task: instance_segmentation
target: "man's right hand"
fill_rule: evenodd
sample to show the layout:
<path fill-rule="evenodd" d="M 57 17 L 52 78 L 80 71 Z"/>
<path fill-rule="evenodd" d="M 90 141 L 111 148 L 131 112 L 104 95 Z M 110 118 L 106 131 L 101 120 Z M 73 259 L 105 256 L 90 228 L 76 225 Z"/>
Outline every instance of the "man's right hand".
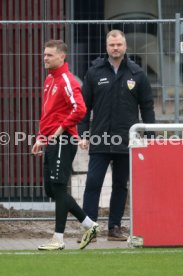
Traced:
<path fill-rule="evenodd" d="M 45 144 L 45 143 L 38 140 L 37 140 L 35 144 L 33 146 L 32 150 L 32 154 L 41 156 L 42 154 L 42 148 Z"/>
<path fill-rule="evenodd" d="M 89 141 L 86 139 L 81 139 L 79 142 L 79 144 L 80 148 L 84 150 L 85 149 L 86 151 L 89 147 Z"/>

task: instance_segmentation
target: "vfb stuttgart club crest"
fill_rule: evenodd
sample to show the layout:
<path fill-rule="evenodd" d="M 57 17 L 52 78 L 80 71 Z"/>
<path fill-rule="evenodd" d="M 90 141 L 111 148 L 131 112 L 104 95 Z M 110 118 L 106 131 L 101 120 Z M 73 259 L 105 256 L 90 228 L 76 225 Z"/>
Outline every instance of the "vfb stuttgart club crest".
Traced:
<path fill-rule="evenodd" d="M 135 84 L 135 81 L 131 79 L 132 80 L 127 80 L 127 85 L 130 91 L 131 90 L 135 87 L 136 82 Z"/>
<path fill-rule="evenodd" d="M 54 85 L 53 89 L 52 90 L 52 95 L 54 95 L 57 91 L 58 88 L 57 85 Z"/>

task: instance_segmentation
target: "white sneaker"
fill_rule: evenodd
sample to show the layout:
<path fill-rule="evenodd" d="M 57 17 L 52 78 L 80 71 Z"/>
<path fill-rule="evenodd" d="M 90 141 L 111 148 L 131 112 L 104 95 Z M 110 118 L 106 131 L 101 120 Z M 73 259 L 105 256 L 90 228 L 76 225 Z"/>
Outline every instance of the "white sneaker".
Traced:
<path fill-rule="evenodd" d="M 93 227 L 91 227 L 86 231 L 85 232 L 82 238 L 80 245 L 80 249 L 84 249 L 91 241 L 96 235 L 99 231 L 100 233 L 100 229 L 98 224 L 94 222 L 92 226 Z"/>
<path fill-rule="evenodd" d="M 38 248 L 38 250 L 61 250 L 65 248 L 65 244 L 54 238 L 53 238 L 46 244 L 40 245 Z"/>

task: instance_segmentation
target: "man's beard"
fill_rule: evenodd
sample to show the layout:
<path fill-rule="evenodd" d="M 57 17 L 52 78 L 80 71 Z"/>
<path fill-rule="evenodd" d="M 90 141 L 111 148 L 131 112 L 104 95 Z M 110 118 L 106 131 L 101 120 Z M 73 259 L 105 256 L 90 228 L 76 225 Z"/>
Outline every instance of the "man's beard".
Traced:
<path fill-rule="evenodd" d="M 114 60 L 118 60 L 122 59 L 124 55 L 119 55 L 121 54 L 117 55 L 111 55 L 111 58 Z"/>

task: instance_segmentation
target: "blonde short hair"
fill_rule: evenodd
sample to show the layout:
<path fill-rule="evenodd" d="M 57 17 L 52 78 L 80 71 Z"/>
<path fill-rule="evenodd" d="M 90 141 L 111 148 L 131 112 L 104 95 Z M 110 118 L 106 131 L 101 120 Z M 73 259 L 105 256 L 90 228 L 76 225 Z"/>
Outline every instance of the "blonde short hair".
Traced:
<path fill-rule="evenodd" d="M 65 41 L 62 40 L 49 40 L 49 41 L 45 43 L 44 48 L 48 47 L 51 48 L 56 47 L 59 52 L 64 52 L 66 55 L 67 51 L 67 44 L 63 42 Z"/>
<path fill-rule="evenodd" d="M 115 29 L 110 31 L 109 31 L 106 36 L 106 40 L 107 40 L 109 36 L 115 37 L 119 35 L 121 35 L 124 39 L 125 37 L 125 36 L 124 32 L 121 31 L 117 29 Z"/>

